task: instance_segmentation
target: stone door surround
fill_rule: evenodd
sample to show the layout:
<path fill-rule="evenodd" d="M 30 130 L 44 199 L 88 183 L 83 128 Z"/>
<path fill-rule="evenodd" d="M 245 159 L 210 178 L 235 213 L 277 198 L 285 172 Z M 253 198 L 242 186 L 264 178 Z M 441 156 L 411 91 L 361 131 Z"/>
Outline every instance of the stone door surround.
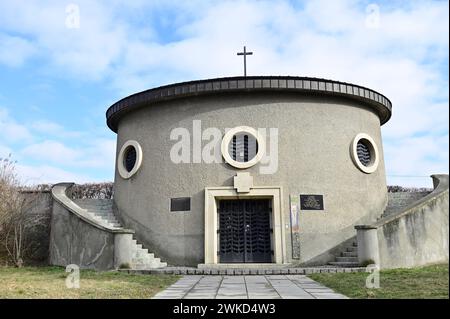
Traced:
<path fill-rule="evenodd" d="M 272 212 L 274 263 L 278 264 L 282 264 L 286 262 L 285 240 L 284 221 L 284 215 L 282 212 L 282 188 L 277 186 L 251 186 L 247 193 L 239 193 L 235 187 L 231 186 L 223 186 L 221 187 L 209 187 L 205 188 L 205 264 L 218 264 L 218 236 L 217 232 L 218 226 L 218 219 L 217 206 L 218 200 L 225 199 L 258 199 L 267 198 L 272 199 Z"/>

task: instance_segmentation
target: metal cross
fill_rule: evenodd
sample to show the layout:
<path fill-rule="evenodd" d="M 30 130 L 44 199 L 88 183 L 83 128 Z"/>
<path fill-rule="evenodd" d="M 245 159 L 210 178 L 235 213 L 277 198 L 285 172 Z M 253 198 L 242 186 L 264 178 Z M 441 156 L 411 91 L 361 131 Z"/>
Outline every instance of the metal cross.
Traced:
<path fill-rule="evenodd" d="M 246 76 L 246 56 L 249 55 L 253 55 L 253 52 L 247 52 L 246 50 L 246 46 L 244 46 L 243 52 L 240 52 L 236 54 L 239 56 L 243 55 L 244 57 L 244 76 Z"/>

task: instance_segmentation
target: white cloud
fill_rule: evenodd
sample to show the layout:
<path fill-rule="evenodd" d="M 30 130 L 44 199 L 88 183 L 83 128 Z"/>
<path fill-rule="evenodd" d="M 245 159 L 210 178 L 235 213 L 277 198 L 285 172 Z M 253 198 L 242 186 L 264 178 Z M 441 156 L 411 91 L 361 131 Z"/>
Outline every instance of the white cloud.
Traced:
<path fill-rule="evenodd" d="M 28 158 L 29 160 L 55 164 L 67 167 L 80 168 L 78 167 L 93 168 L 98 168 L 107 167 L 114 168 L 115 149 L 116 145 L 114 140 L 102 139 L 93 139 L 81 143 L 81 146 L 77 144 L 76 147 L 67 146 L 61 142 L 50 140 L 46 140 L 42 142 L 29 145 L 24 148 L 20 153 L 22 158 Z"/>
<path fill-rule="evenodd" d="M 26 39 L 19 37 L 11 36 L 0 33 L 0 63 L 13 67 L 21 66 L 25 61 L 35 53 L 35 49 L 34 44 Z"/>
<path fill-rule="evenodd" d="M 47 120 L 39 119 L 31 123 L 27 126 L 19 124 L 7 113 L 6 109 L 0 109 L 0 153 L 0 159 L 12 155 L 12 159 L 18 161 L 17 170 L 23 182 L 28 184 L 49 183 L 64 181 L 84 182 L 102 180 L 94 177 L 98 172 L 114 171 L 116 140 L 96 137 L 96 132 L 74 132 L 65 130 L 63 126 Z"/>
<path fill-rule="evenodd" d="M 431 186 L 431 178 L 428 177 L 433 174 L 448 173 L 449 150 L 448 133 L 441 136 L 433 136 L 427 135 L 416 137 L 397 138 L 384 143 L 385 159 L 387 166 L 388 182 L 402 185 Z"/>
<path fill-rule="evenodd" d="M 0 143 L 0 159 L 4 158 L 8 158 L 11 153 L 12 155 L 12 149 L 4 145 L 1 145 Z"/>
<path fill-rule="evenodd" d="M 28 146 L 23 149 L 22 154 L 28 157 L 31 157 L 31 160 L 42 160 L 51 162 L 62 163 L 69 163 L 78 160 L 81 154 L 77 151 L 68 147 L 63 144 L 59 142 L 53 141 L 44 141 L 44 142 L 33 144 Z"/>
<path fill-rule="evenodd" d="M 8 112 L 5 108 L 0 107 L 0 142 L 7 143 L 12 143 L 25 140 L 30 140 L 32 136 L 26 126 L 18 123 L 13 119 L 10 116 Z"/>
<path fill-rule="evenodd" d="M 94 182 L 95 180 L 90 176 L 88 174 L 76 173 L 56 167 L 48 165 L 17 165 L 16 170 L 21 181 L 23 183 L 27 185 L 33 185 L 47 183 L 71 182 L 79 183 Z"/>
<path fill-rule="evenodd" d="M 67 14 L 65 9 L 69 3 L 56 1 L 36 2 L 24 1 L 0 2 L 0 9 L 1 15 L 0 24 L 5 30 L 25 35 L 20 39 L 24 40 L 26 36 L 33 39 L 37 50 L 36 55 L 48 59 L 51 65 L 58 67 L 60 71 L 65 71 L 67 75 L 72 74 L 93 79 L 99 79 L 107 72 L 110 64 L 118 58 L 123 46 L 127 41 L 125 32 L 120 25 L 116 25 L 112 9 L 107 3 L 102 4 L 91 1 L 76 1 L 80 9 L 80 28 L 67 28 L 66 23 Z"/>
<path fill-rule="evenodd" d="M 66 130 L 63 126 L 59 124 L 45 119 L 41 119 L 31 123 L 30 128 L 34 131 L 39 133 L 43 133 L 43 134 L 56 136 L 60 138 L 73 138 L 80 137 L 85 133 L 78 131 L 70 131 Z"/>

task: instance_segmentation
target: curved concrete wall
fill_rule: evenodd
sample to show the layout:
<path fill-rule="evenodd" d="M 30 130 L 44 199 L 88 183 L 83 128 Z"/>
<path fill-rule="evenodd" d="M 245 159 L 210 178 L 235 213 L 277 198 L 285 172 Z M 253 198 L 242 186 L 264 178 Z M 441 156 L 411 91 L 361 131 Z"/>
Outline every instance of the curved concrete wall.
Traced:
<path fill-rule="evenodd" d="M 93 218 L 93 214 L 82 208 L 67 195 L 70 191 L 74 183 L 60 183 L 54 185 L 51 190 L 53 201 L 49 250 L 50 254 L 49 261 L 50 265 L 66 266 L 70 264 L 75 264 L 82 268 L 86 269 L 107 270 L 117 268 L 122 264 L 131 260 L 130 253 L 133 231 L 124 229 L 115 229 Z"/>
<path fill-rule="evenodd" d="M 233 185 L 233 177 L 239 171 L 249 172 L 253 177 L 255 186 L 281 186 L 283 190 L 282 206 L 285 217 L 287 262 L 292 258 L 289 207 L 289 194 L 323 194 L 325 211 L 300 212 L 300 230 L 301 256 L 300 263 L 323 262 L 334 257 L 326 254 L 328 250 L 354 235 L 354 224 L 373 222 L 382 212 L 386 205 L 387 198 L 380 121 L 377 115 L 361 104 L 343 98 L 299 95 L 286 93 L 253 93 L 247 94 L 234 94 L 194 97 L 164 102 L 138 109 L 124 115 L 119 124 L 118 130 L 117 151 L 128 139 L 137 140 L 142 147 L 143 161 L 140 170 L 130 179 L 120 178 L 116 167 L 115 186 L 115 202 L 118 214 L 125 226 L 135 230 L 137 238 L 155 252 L 173 264 L 195 265 L 204 261 L 204 188 L 208 187 Z M 169 139 L 172 129 L 180 127 L 187 128 L 192 133 L 193 120 L 201 120 L 202 128 L 217 127 L 224 133 L 225 129 L 243 125 L 258 128 L 278 128 L 279 140 L 278 170 L 273 174 L 265 175 L 259 173 L 260 163 L 246 170 L 238 170 L 227 164 L 171 163 L 170 150 L 176 142 Z M 350 154 L 350 145 L 355 135 L 362 132 L 369 134 L 378 145 L 380 160 L 378 168 L 373 174 L 364 174 L 353 163 Z M 192 197 L 190 212 L 169 212 L 169 203 L 171 197 Z M 266 148 L 270 151 L 270 144 L 268 140 Z M 203 141 L 203 146 L 209 141 Z"/>
<path fill-rule="evenodd" d="M 358 245 L 360 262 L 364 263 L 366 258 L 375 261 L 382 268 L 389 268 L 412 267 L 435 263 L 448 262 L 449 258 L 449 192 L 448 175 L 432 175 L 435 188 L 433 192 L 416 202 L 411 204 L 403 210 L 392 215 L 384 217 L 371 226 L 357 226 L 358 236 Z M 369 235 L 370 239 L 366 241 L 362 240 Z"/>

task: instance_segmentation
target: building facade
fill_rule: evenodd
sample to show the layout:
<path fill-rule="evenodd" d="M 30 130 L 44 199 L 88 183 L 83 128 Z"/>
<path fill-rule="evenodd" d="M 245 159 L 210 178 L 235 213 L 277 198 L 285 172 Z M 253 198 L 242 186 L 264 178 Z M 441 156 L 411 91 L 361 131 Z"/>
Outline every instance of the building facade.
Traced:
<path fill-rule="evenodd" d="M 372 90 L 352 84 L 320 79 L 296 77 L 264 77 L 260 76 L 212 79 L 174 84 L 153 89 L 129 96 L 112 105 L 107 112 L 107 124 L 117 135 L 117 146 L 115 178 L 114 213 L 125 228 L 134 229 L 136 238 L 155 254 L 170 265 L 185 265 L 243 263 L 262 263 L 311 265 L 322 264 L 332 260 L 334 249 L 355 236 L 355 225 L 374 222 L 387 205 L 387 192 L 380 127 L 391 117 L 391 103 L 386 97 Z"/>

